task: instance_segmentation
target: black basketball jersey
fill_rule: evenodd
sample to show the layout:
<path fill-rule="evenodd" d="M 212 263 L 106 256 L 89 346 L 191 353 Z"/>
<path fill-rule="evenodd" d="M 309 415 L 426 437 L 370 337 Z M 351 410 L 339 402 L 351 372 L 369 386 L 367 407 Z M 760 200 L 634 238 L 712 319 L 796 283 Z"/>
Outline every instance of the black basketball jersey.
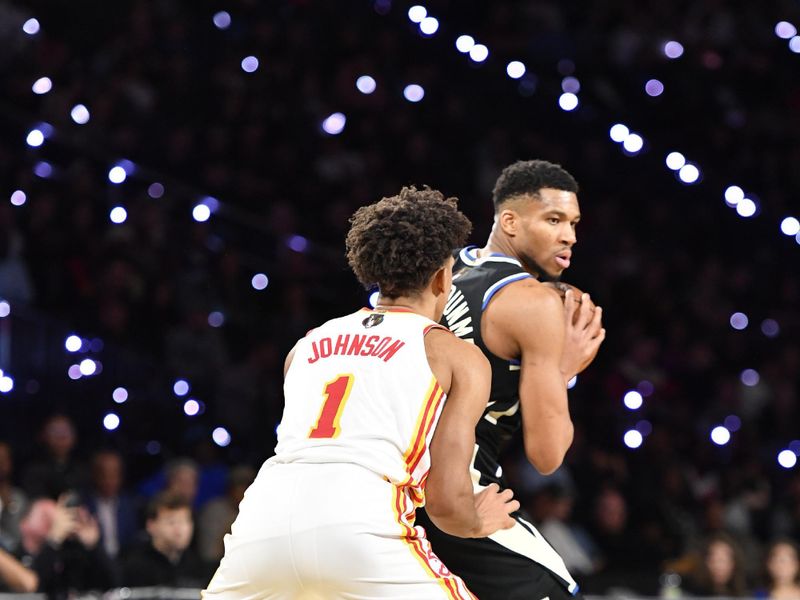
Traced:
<path fill-rule="evenodd" d="M 492 371 L 491 391 L 489 401 L 476 429 L 476 443 L 477 449 L 473 465 L 473 477 L 479 477 L 478 484 L 501 483 L 502 471 L 498 461 L 498 456 L 513 434 L 522 425 L 519 409 L 520 360 L 508 360 L 497 357 L 488 350 L 481 336 L 481 321 L 483 312 L 495 294 L 506 285 L 532 276 L 523 269 L 519 261 L 507 256 L 495 254 L 478 258 L 473 245 L 462 249 L 457 255 L 453 270 L 453 285 L 446 305 L 441 323 L 445 325 L 457 336 L 478 346 L 489 360 Z"/>

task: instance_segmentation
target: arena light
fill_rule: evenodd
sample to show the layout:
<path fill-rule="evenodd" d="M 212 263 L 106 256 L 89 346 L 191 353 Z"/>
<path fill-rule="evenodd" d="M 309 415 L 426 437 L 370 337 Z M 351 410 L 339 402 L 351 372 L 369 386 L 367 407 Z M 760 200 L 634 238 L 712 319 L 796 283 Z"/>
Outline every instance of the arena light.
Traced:
<path fill-rule="evenodd" d="M 742 371 L 740 375 L 740 380 L 744 386 L 753 387 L 759 383 L 760 377 L 758 372 L 754 369 L 749 369 L 749 368 Z"/>
<path fill-rule="evenodd" d="M 356 85 L 357 89 L 363 94 L 367 95 L 372 94 L 375 90 L 377 86 L 376 80 L 372 77 L 368 75 L 363 75 L 357 78 Z"/>
<path fill-rule="evenodd" d="M 34 166 L 33 170 L 35 175 L 40 178 L 46 179 L 52 176 L 53 172 L 53 167 L 49 162 L 45 161 L 38 161 Z"/>
<path fill-rule="evenodd" d="M 420 85 L 416 84 L 408 84 L 404 89 L 403 94 L 406 100 L 413 103 L 417 103 L 421 101 L 425 96 L 425 92 L 424 88 Z"/>
<path fill-rule="evenodd" d="M 79 365 L 74 364 L 69 367 L 67 372 L 68 376 L 71 380 L 79 380 L 82 376 Z"/>
<path fill-rule="evenodd" d="M 653 97 L 657 97 L 661 95 L 664 91 L 665 87 L 661 81 L 657 79 L 651 79 L 646 82 L 645 87 L 645 91 L 648 96 Z"/>
<path fill-rule="evenodd" d="M 667 58 L 672 59 L 676 59 L 683 55 L 684 51 L 684 48 L 682 44 L 676 41 L 669 41 L 664 44 L 663 48 L 663 52 Z"/>
<path fill-rule="evenodd" d="M 755 215 L 757 211 L 757 204 L 752 199 L 745 197 L 736 205 L 736 211 L 738 215 L 744 218 L 749 218 Z"/>
<path fill-rule="evenodd" d="M 636 390 L 644 397 L 648 397 L 652 395 L 654 391 L 654 385 L 650 381 L 646 380 L 641 380 L 637 385 Z"/>
<path fill-rule="evenodd" d="M 519 79 L 526 73 L 526 67 L 521 61 L 515 60 L 508 63 L 506 69 L 507 75 L 512 79 Z"/>
<path fill-rule="evenodd" d="M 335 112 L 324 119 L 321 126 L 324 132 L 330 135 L 338 135 L 344 130 L 346 123 L 346 116 L 340 112 Z"/>
<path fill-rule="evenodd" d="M 267 288 L 269 280 L 266 274 L 262 273 L 257 273 L 252 277 L 251 282 L 252 287 L 256 290 L 261 291 Z"/>
<path fill-rule="evenodd" d="M 188 416 L 196 416 L 200 411 L 200 405 L 198 401 L 190 398 L 185 402 L 183 407 L 184 413 Z"/>
<path fill-rule="evenodd" d="M 627 138 L 630 133 L 629 128 L 623 124 L 618 123 L 611 126 L 609 131 L 609 135 L 613 142 L 622 143 Z"/>
<path fill-rule="evenodd" d="M 797 456 L 793 450 L 785 449 L 778 453 L 777 460 L 778 464 L 782 467 L 786 469 L 790 469 L 794 467 L 797 463 Z"/>
<path fill-rule="evenodd" d="M 777 321 L 773 319 L 769 318 L 762 321 L 761 326 L 761 330 L 764 335 L 769 338 L 773 338 L 778 336 L 780 332 L 780 327 Z"/>
<path fill-rule="evenodd" d="M 45 138 L 43 132 L 39 129 L 35 128 L 30 131 L 26 137 L 26 142 L 28 146 L 33 147 L 40 147 L 44 142 Z"/>
<path fill-rule="evenodd" d="M 14 382 L 13 378 L 8 375 L 4 373 L 0 378 L 0 393 L 8 393 L 12 391 L 14 387 Z"/>
<path fill-rule="evenodd" d="M 729 415 L 724 419 L 723 425 L 731 432 L 735 432 L 740 430 L 741 426 L 741 420 L 738 416 L 734 415 Z"/>
<path fill-rule="evenodd" d="M 796 54 L 800 54 L 800 36 L 796 35 L 790 39 L 788 44 L 790 51 Z"/>
<path fill-rule="evenodd" d="M 292 250 L 296 252 L 301 253 L 306 251 L 308 247 L 308 240 L 304 236 L 298 235 L 291 235 L 287 240 L 287 246 Z"/>
<path fill-rule="evenodd" d="M 485 45 L 481 44 L 474 44 L 469 51 L 469 55 L 472 60 L 477 63 L 482 63 L 488 58 L 489 54 L 489 50 Z"/>
<path fill-rule="evenodd" d="M 124 182 L 127 178 L 127 174 L 124 168 L 119 165 L 115 165 L 109 170 L 108 174 L 108 178 L 111 183 L 116 184 L 120 184 Z"/>
<path fill-rule="evenodd" d="M 377 289 L 369 295 L 368 300 L 370 307 L 374 308 L 377 304 L 380 293 Z"/>
<path fill-rule="evenodd" d="M 577 94 L 580 90 L 581 86 L 579 80 L 572 76 L 568 76 L 562 79 L 561 86 L 563 92 L 568 93 Z"/>
<path fill-rule="evenodd" d="M 219 311 L 213 311 L 209 313 L 207 321 L 209 325 L 214 328 L 218 328 L 222 326 L 225 322 L 225 318 L 223 313 Z"/>
<path fill-rule="evenodd" d="M 749 322 L 747 315 L 741 312 L 734 312 L 731 316 L 729 320 L 731 327 L 736 330 L 744 330 L 748 326 Z"/>
<path fill-rule="evenodd" d="M 164 186 L 158 182 L 153 182 L 148 188 L 148 194 L 151 198 L 156 199 L 163 197 L 165 190 Z"/>
<path fill-rule="evenodd" d="M 17 206 L 21 206 L 26 203 L 27 197 L 24 191 L 20 190 L 15 190 L 10 197 L 10 201 L 12 205 Z"/>
<path fill-rule="evenodd" d="M 667 156 L 665 161 L 668 168 L 674 171 L 678 171 L 686 164 L 686 160 L 684 156 L 679 152 L 670 152 Z"/>
<path fill-rule="evenodd" d="M 67 337 L 65 341 L 65 347 L 68 352 L 74 353 L 80 351 L 82 344 L 82 340 L 79 336 L 72 334 Z"/>
<path fill-rule="evenodd" d="M 734 206 L 738 204 L 745 196 L 744 192 L 740 186 L 732 185 L 727 187 L 724 193 L 725 202 L 730 206 Z"/>
<path fill-rule="evenodd" d="M 218 427 L 213 430 L 212 435 L 212 439 L 214 443 L 221 447 L 227 447 L 231 442 L 231 436 L 229 432 L 223 427 Z"/>
<path fill-rule="evenodd" d="M 211 215 L 211 210 L 207 205 L 203 203 L 199 203 L 193 207 L 192 211 L 192 215 L 193 219 L 197 222 L 204 222 L 208 221 Z"/>
<path fill-rule="evenodd" d="M 567 112 L 571 112 L 577 108 L 579 104 L 579 100 L 577 95 L 573 93 L 569 92 L 565 92 L 560 95 L 559 100 L 559 105 L 561 109 Z"/>
<path fill-rule="evenodd" d="M 182 396 L 186 395 L 189 391 L 190 387 L 188 381 L 181 379 L 179 379 L 174 382 L 173 387 L 173 392 L 178 396 Z"/>
<path fill-rule="evenodd" d="M 42 95 L 46 94 L 51 91 L 53 86 L 52 81 L 49 77 L 42 77 L 33 82 L 32 89 L 33 93 L 38 95 Z"/>
<path fill-rule="evenodd" d="M 797 218 L 793 217 L 785 217 L 781 223 L 780 228 L 783 234 L 789 236 L 794 236 L 800 233 L 800 222 Z"/>
<path fill-rule="evenodd" d="M 30 18 L 23 23 L 22 30 L 27 34 L 32 36 L 37 34 L 40 30 L 40 25 L 39 21 L 35 18 Z"/>
<path fill-rule="evenodd" d="M 725 427 L 720 425 L 713 428 L 710 434 L 710 437 L 713 443 L 720 446 L 724 446 L 730 441 L 731 437 L 730 431 Z"/>
<path fill-rule="evenodd" d="M 700 178 L 700 171 L 696 165 L 688 163 L 681 167 L 678 171 L 678 177 L 683 183 L 690 184 L 696 183 Z"/>
<path fill-rule="evenodd" d="M 635 133 L 629 133 L 626 137 L 622 143 L 625 151 L 633 155 L 634 155 L 641 151 L 643 147 L 644 143 L 643 138 L 639 135 Z"/>
<path fill-rule="evenodd" d="M 97 364 L 93 359 L 86 358 L 79 363 L 79 367 L 81 375 L 85 376 L 89 376 L 94 375 L 97 371 Z"/>
<path fill-rule="evenodd" d="M 0 300 L 0 318 L 8 317 L 11 311 L 11 307 L 7 300 Z"/>
<path fill-rule="evenodd" d="M 578 380 L 578 376 L 576 375 L 567 382 L 567 389 L 573 389 L 576 385 Z"/>
<path fill-rule="evenodd" d="M 259 67 L 259 61 L 256 57 L 251 55 L 246 57 L 242 59 L 241 64 L 241 69 L 247 73 L 254 73 Z"/>
<path fill-rule="evenodd" d="M 460 53 L 467 54 L 469 53 L 476 43 L 473 37 L 469 35 L 460 35 L 456 40 L 455 44 L 457 49 Z"/>
<path fill-rule="evenodd" d="M 435 18 L 430 16 L 426 16 L 419 24 L 420 30 L 424 35 L 430 36 L 434 34 L 438 31 L 439 27 L 439 21 Z"/>
<path fill-rule="evenodd" d="M 637 449 L 643 444 L 643 438 L 642 433 L 635 429 L 630 430 L 626 431 L 623 437 L 624 444 L 631 449 Z"/>
<path fill-rule="evenodd" d="M 123 387 L 118 387 L 113 390 L 112 394 L 112 398 L 115 403 L 121 404 L 127 401 L 129 396 L 128 391 Z"/>
<path fill-rule="evenodd" d="M 121 206 L 116 206 L 109 212 L 109 217 L 112 222 L 116 224 L 121 224 L 125 222 L 127 218 L 127 212 L 125 208 Z"/>
<path fill-rule="evenodd" d="M 119 427 L 120 423 L 120 418 L 117 414 L 113 413 L 107 413 L 104 417 L 103 421 L 103 425 L 106 430 L 111 431 L 115 430 Z"/>
<path fill-rule="evenodd" d="M 776 24 L 775 29 L 775 35 L 782 39 L 789 39 L 795 36 L 798 32 L 796 27 L 792 23 L 785 21 L 781 21 Z"/>
<path fill-rule="evenodd" d="M 631 410 L 637 410 L 642 406 L 643 402 L 643 398 L 640 392 L 633 390 L 626 392 L 623 398 L 623 402 L 626 407 Z"/>
<path fill-rule="evenodd" d="M 213 23 L 217 29 L 222 30 L 228 29 L 231 24 L 231 18 L 230 14 L 226 11 L 220 11 L 215 13 L 212 19 Z"/>
<path fill-rule="evenodd" d="M 83 104 L 76 104 L 71 110 L 70 115 L 72 120 L 77 124 L 82 125 L 87 123 L 90 119 L 90 113 L 87 107 Z"/>
<path fill-rule="evenodd" d="M 407 13 L 409 20 L 413 22 L 418 24 L 422 22 L 427 16 L 427 9 L 423 6 L 419 5 L 415 5 L 410 7 Z"/>

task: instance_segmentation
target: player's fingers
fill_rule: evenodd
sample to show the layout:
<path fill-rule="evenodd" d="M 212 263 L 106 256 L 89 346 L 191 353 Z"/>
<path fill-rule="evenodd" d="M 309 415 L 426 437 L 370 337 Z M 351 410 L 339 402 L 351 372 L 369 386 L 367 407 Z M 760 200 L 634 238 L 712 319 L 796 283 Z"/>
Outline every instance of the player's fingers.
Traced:
<path fill-rule="evenodd" d="M 501 526 L 501 529 L 509 529 L 513 528 L 516 524 L 516 520 L 511 517 L 506 518 Z"/>
<path fill-rule="evenodd" d="M 572 289 L 568 289 L 565 293 L 564 299 L 565 315 L 565 321 L 568 326 L 573 322 L 574 314 L 580 307 L 580 303 L 578 302 Z"/>
<path fill-rule="evenodd" d="M 498 494 L 499 498 L 505 502 L 506 502 L 510 501 L 513 497 L 513 492 L 512 490 L 507 488 Z"/>
<path fill-rule="evenodd" d="M 602 329 L 602 308 L 598 306 L 595 308 L 591 319 L 586 328 L 589 334 L 589 337 L 592 338 L 599 334 L 600 329 Z"/>
<path fill-rule="evenodd" d="M 588 326 L 592 319 L 591 299 L 589 293 L 584 293 L 581 298 L 580 302 L 578 320 L 575 326 L 580 329 L 584 329 Z"/>
<path fill-rule="evenodd" d="M 520 502 L 517 500 L 513 500 L 507 503 L 506 503 L 505 507 L 508 513 L 510 514 L 520 509 Z"/>

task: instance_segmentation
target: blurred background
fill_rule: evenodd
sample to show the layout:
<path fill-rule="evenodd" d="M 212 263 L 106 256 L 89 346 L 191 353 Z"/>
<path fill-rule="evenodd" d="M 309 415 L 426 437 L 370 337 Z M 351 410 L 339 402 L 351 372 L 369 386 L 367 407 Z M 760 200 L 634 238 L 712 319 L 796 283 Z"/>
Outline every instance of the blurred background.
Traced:
<path fill-rule="evenodd" d="M 577 435 L 564 466 L 551 477 L 538 476 L 515 446 L 505 456 L 506 473 L 526 508 L 564 555 L 587 593 L 765 595 L 774 585 L 768 565 L 773 540 L 800 541 L 800 374 L 800 35 L 800 6 L 795 0 L 565 3 L 552 0 L 493 2 L 318 1 L 0 0 L 0 451 L 0 484 L 6 517 L 41 496 L 98 489 L 103 454 L 116 456 L 118 486 L 140 508 L 186 464 L 196 527 L 191 548 L 213 567 L 240 491 L 272 451 L 282 408 L 282 358 L 308 328 L 370 302 L 346 266 L 343 242 L 351 212 L 409 184 L 427 184 L 456 197 L 474 224 L 472 242 L 482 246 L 492 225 L 491 188 L 502 167 L 518 159 L 541 158 L 560 163 L 579 180 L 582 214 L 572 267 L 565 276 L 603 306 L 608 337 L 595 363 L 575 380 L 569 396 Z M 130 538 L 104 549 L 118 564 L 143 535 L 145 511 L 141 511 Z M 20 540 L 19 526 L 0 523 L 9 550 Z M 714 567 L 721 561 L 732 565 L 727 581 Z"/>

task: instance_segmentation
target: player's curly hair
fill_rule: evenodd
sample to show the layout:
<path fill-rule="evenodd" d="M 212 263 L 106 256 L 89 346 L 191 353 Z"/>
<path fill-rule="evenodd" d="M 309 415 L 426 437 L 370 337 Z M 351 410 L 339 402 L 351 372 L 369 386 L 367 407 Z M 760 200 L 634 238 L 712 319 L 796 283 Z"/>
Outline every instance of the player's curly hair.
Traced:
<path fill-rule="evenodd" d="M 358 280 L 368 289 L 377 285 L 382 296 L 389 298 L 415 294 L 422 291 L 436 271 L 443 265 L 454 249 L 463 245 L 473 226 L 468 218 L 458 210 L 456 198 L 445 198 L 441 192 L 426 187 L 420 191 L 413 186 L 402 188 L 397 196 L 385 198 L 371 205 L 359 208 L 350 219 L 351 226 L 346 239 L 347 259 Z"/>
<path fill-rule="evenodd" d="M 518 161 L 508 166 L 502 171 L 495 184 L 493 191 L 493 202 L 496 213 L 505 201 L 524 195 L 538 197 L 541 188 L 551 188 L 571 192 L 578 194 L 578 185 L 574 177 L 559 165 L 543 160 L 529 160 L 527 161 Z"/>

